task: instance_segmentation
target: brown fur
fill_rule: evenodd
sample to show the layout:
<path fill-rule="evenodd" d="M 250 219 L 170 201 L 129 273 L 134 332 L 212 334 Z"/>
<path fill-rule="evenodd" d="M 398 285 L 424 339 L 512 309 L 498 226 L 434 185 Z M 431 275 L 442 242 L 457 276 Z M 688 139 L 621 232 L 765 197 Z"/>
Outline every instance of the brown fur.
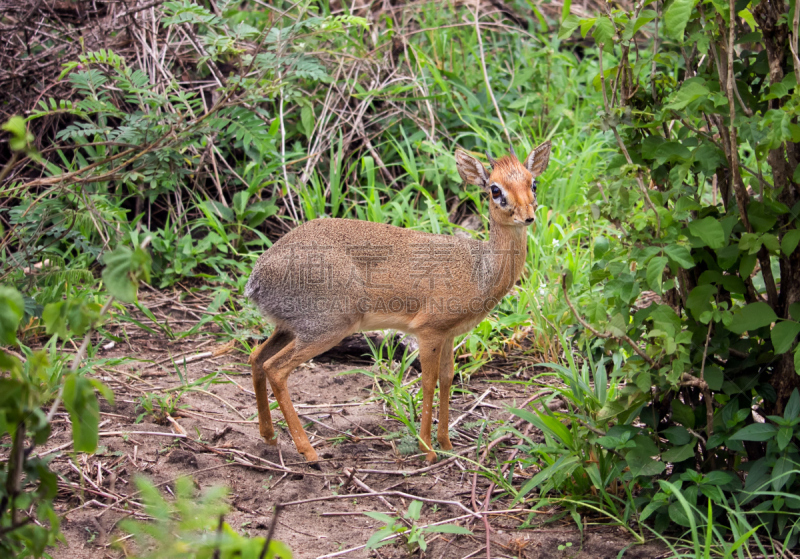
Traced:
<path fill-rule="evenodd" d="M 419 339 L 423 394 L 420 445 L 430 462 L 436 459 L 431 443 L 433 395 L 438 381 L 441 393 L 437 439 L 444 451 L 452 449 L 448 434 L 449 395 L 453 374 L 453 339 L 468 331 L 484 318 L 516 282 L 524 267 L 527 244 L 526 226 L 532 222 L 537 206 L 531 183 L 535 175 L 513 156 L 506 156 L 497 161 L 491 174 L 476 160 L 461 150 L 456 151 L 458 170 L 464 180 L 481 186 L 491 194 L 493 184 L 503 192 L 502 202 L 490 201 L 490 240 L 486 242 L 432 234 L 377 223 L 338 219 L 317 219 L 300 226 L 283 237 L 258 259 L 244 292 L 276 327 L 271 337 L 253 351 L 250 359 L 259 415 L 260 432 L 269 445 L 276 442 L 268 404 L 266 384 L 269 380 L 298 451 L 310 461 L 319 459 L 308 440 L 287 391 L 287 378 L 295 367 L 336 345 L 341 339 L 357 331 L 392 328 L 414 335 Z M 528 156 L 532 169 L 542 158 Z M 535 149 L 549 154 L 549 142 Z M 546 164 L 534 167 L 539 175 Z"/>

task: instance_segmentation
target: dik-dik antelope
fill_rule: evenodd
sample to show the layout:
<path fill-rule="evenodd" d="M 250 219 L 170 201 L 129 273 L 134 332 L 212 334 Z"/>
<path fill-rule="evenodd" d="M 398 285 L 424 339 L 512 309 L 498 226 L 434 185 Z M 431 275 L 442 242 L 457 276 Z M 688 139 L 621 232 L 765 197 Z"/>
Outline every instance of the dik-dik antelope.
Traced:
<path fill-rule="evenodd" d="M 260 433 L 268 444 L 276 445 L 266 385 L 268 379 L 297 449 L 309 462 L 318 460 L 292 404 L 287 385 L 289 374 L 299 365 L 337 345 L 344 337 L 356 332 L 380 329 L 396 329 L 415 336 L 419 343 L 419 358 L 422 368 L 423 403 L 419 446 L 431 463 L 437 459 L 431 443 L 432 408 L 435 388 L 439 380 L 440 403 L 437 439 L 442 449 L 452 450 L 448 429 L 450 389 L 454 372 L 453 338 L 469 331 L 482 320 L 518 280 L 526 261 L 527 227 L 533 222 L 537 207 L 535 179 L 547 169 L 550 152 L 550 141 L 532 150 L 522 163 L 513 153 L 496 160 L 487 154 L 492 172 L 465 151 L 455 150 L 457 169 L 464 182 L 482 187 L 490 196 L 489 211 L 490 233 L 488 242 L 433 234 L 377 223 L 343 219 L 316 219 L 292 230 L 258 258 L 244 292 L 275 327 L 271 336 L 251 353 L 250 361 L 258 411 Z"/>

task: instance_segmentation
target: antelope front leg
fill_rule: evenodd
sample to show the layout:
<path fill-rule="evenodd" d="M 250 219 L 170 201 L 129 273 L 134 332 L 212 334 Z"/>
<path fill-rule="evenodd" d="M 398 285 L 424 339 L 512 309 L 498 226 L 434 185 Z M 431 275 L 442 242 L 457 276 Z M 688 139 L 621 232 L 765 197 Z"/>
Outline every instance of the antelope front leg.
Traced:
<path fill-rule="evenodd" d="M 442 346 L 439 370 L 439 388 L 440 394 L 439 421 L 437 431 L 437 439 L 441 448 L 448 451 L 453 449 L 449 436 L 449 403 L 450 393 L 454 372 L 453 347 L 453 338 L 449 338 Z"/>
<path fill-rule="evenodd" d="M 439 374 L 439 370 L 444 341 L 440 339 L 428 337 L 425 341 L 420 340 L 420 359 L 422 371 L 423 405 L 422 409 L 419 447 L 421 451 L 426 452 L 426 460 L 432 463 L 436 461 L 436 455 L 432 448 L 431 435 L 433 398 Z"/>

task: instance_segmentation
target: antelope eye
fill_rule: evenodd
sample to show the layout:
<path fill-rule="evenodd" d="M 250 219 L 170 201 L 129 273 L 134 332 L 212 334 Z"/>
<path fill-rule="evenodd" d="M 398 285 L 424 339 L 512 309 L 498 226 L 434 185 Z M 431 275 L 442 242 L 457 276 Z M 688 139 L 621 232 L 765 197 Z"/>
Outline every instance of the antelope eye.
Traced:
<path fill-rule="evenodd" d="M 491 188 L 491 194 L 493 198 L 497 198 L 501 196 L 502 193 L 500 189 L 496 185 L 492 185 Z"/>
<path fill-rule="evenodd" d="M 533 193 L 535 194 L 537 190 L 537 186 L 538 186 L 536 179 L 533 179 L 532 181 L 531 188 Z"/>

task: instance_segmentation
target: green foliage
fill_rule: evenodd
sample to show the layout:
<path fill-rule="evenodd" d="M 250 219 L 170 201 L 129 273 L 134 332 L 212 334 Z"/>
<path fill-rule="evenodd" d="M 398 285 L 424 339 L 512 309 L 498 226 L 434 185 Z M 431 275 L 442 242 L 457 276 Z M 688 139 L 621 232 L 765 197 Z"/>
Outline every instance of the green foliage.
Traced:
<path fill-rule="evenodd" d="M 793 287 L 800 279 L 796 250 L 800 234 L 800 189 L 797 185 L 798 100 L 787 35 L 765 18 L 767 2 L 735 5 L 677 0 L 663 6 L 640 4 L 629 10 L 613 9 L 603 18 L 564 17 L 560 37 L 568 37 L 579 28 L 584 37 L 590 29 L 604 48 L 598 55 L 599 71 L 592 85 L 604 96 L 596 126 L 613 133 L 619 152 L 609 160 L 607 177 L 593 190 L 595 214 L 613 232 L 594 253 L 589 284 L 584 291 L 565 282 L 565 291 L 592 329 L 576 328 L 575 333 L 586 338 L 590 361 L 610 359 L 607 379 L 613 393 L 597 411 L 595 401 L 573 399 L 579 420 L 563 424 L 547 413 L 522 414 L 547 434 L 543 455 L 571 465 L 578 476 L 571 481 L 544 467 L 533 485 L 586 498 L 588 484 L 578 484 L 583 475 L 592 478 L 601 508 L 620 519 L 618 502 L 605 498 L 610 483 L 637 484 L 643 492 L 629 499 L 659 533 L 671 525 L 690 528 L 693 539 L 704 525 L 718 550 L 729 537 L 773 534 L 791 548 L 800 540 L 795 501 L 789 497 L 800 489 L 794 470 L 800 456 L 795 445 L 800 380 L 798 296 Z M 724 506 L 753 515 L 758 521 L 745 529 L 735 514 L 723 514 Z M 791 20 L 790 5 L 781 2 L 769 8 L 784 12 L 785 21 Z M 780 43 L 783 50 L 769 52 L 761 47 L 766 39 Z M 607 476 L 595 474 L 605 459 Z M 708 542 L 704 551 L 695 538 L 696 549 L 708 557 Z M 655 294 L 642 303 L 641 295 L 649 290 Z M 645 40 L 658 32 L 659 42 Z M 727 49 L 731 37 L 738 48 Z"/>
<path fill-rule="evenodd" d="M 230 510 L 226 501 L 227 491 L 221 487 L 209 488 L 197 497 L 192 479 L 183 477 L 176 480 L 174 490 L 175 501 L 167 501 L 152 482 L 140 477 L 135 480 L 145 505 L 144 510 L 154 521 L 144 521 L 122 520 L 121 525 L 122 530 L 134 536 L 138 548 L 133 554 L 126 544 L 120 541 L 116 544 L 126 550 L 126 556 L 141 559 L 167 559 L 178 558 L 197 559 L 213 557 L 250 559 L 269 558 L 292 559 L 292 554 L 287 545 L 275 540 L 268 541 L 268 549 L 264 550 L 265 538 L 248 538 L 237 533 L 224 519 L 224 514 Z"/>
<path fill-rule="evenodd" d="M 430 525 L 422 526 L 417 525 L 423 505 L 422 501 L 412 501 L 409 505 L 407 511 L 402 520 L 383 513 L 375 512 L 364 512 L 365 515 L 384 523 L 385 526 L 373 534 L 366 543 L 366 549 L 375 549 L 385 545 L 395 543 L 395 538 L 402 537 L 409 555 L 413 554 L 418 550 L 424 553 L 427 549 L 426 534 L 441 533 L 459 535 L 472 535 L 471 531 L 463 527 L 453 524 Z"/>
<path fill-rule="evenodd" d="M 73 446 L 77 451 L 93 452 L 97 446 L 99 413 L 96 390 L 113 403 L 113 394 L 100 382 L 85 377 L 75 368 L 67 374 L 61 375 L 63 357 L 43 351 L 33 352 L 24 347 L 26 355 L 24 363 L 14 355 L 0 348 L 0 436 L 10 435 L 12 443 L 9 458 L 0 473 L 0 551 L 17 557 L 42 556 L 47 546 L 55 545 L 59 532 L 59 520 L 52 507 L 57 488 L 55 474 L 50 471 L 47 460 L 33 455 L 34 446 L 44 444 L 50 434 L 50 419 L 43 409 L 63 382 L 63 399 L 73 425 Z M 22 296 L 13 288 L 0 285 L 0 343 L 11 346 L 16 345 L 16 332 L 23 314 Z M 70 321 L 80 324 L 84 332 L 100 318 L 97 311 L 85 313 L 86 305 L 67 303 L 72 309 Z M 48 330 L 57 331 L 60 316 L 50 313 L 45 319 Z"/>

